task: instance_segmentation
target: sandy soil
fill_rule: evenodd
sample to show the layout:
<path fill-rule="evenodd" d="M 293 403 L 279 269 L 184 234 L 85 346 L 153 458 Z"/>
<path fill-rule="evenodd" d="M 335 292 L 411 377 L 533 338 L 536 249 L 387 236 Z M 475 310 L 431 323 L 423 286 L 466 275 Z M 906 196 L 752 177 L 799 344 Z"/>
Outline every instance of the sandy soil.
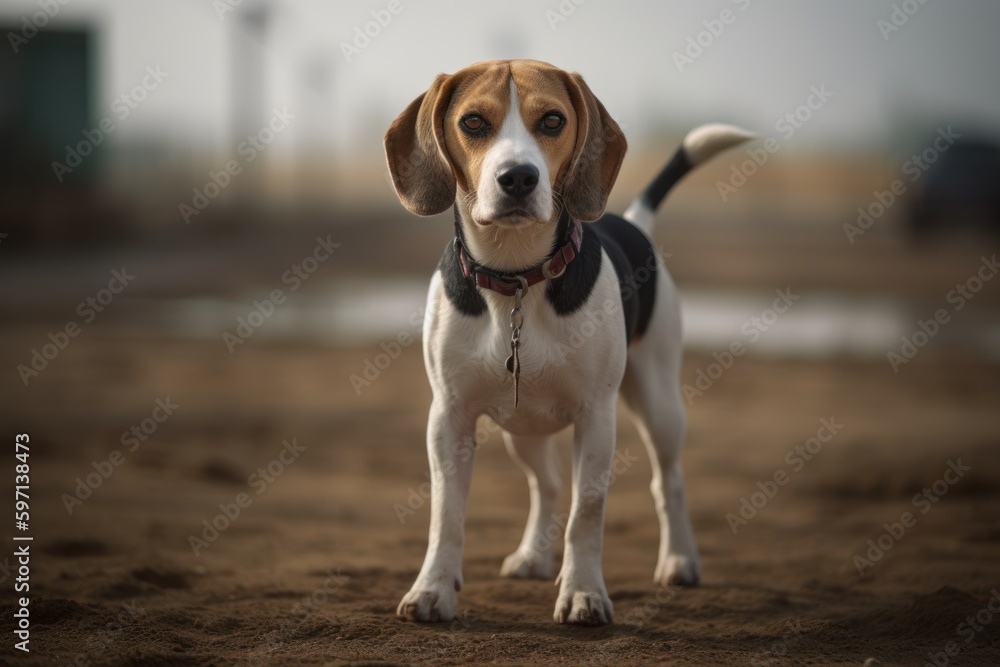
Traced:
<path fill-rule="evenodd" d="M 424 435 L 429 394 L 417 345 L 408 346 L 371 386 L 356 394 L 348 378 L 381 351 L 376 344 L 353 350 L 253 339 L 231 356 L 219 340 L 166 339 L 147 318 L 161 296 L 250 298 L 313 246 L 317 234 L 333 232 L 344 249 L 309 288 L 372 271 L 387 233 L 407 252 L 392 258 L 392 269 L 424 284 L 451 226 L 394 216 L 331 227 L 326 223 L 162 239 L 154 244 L 22 254 L 6 240 L 0 280 L 0 422 L 5 439 L 25 430 L 31 435 L 32 653 L 15 652 L 9 631 L 0 652 L 0 663 L 22 665 L 655 665 L 1000 665 L 1000 616 L 987 606 L 1000 587 L 1000 387 L 997 368 L 953 346 L 930 346 L 895 376 L 884 360 L 767 361 L 742 357 L 691 406 L 685 460 L 690 506 L 704 564 L 704 583 L 696 589 L 660 590 L 652 581 L 659 532 L 648 490 L 650 471 L 634 428 L 623 415 L 618 447 L 628 465 L 610 487 L 604 571 L 617 616 L 615 625 L 599 629 L 558 626 L 551 619 L 557 589 L 550 582 L 501 580 L 500 563 L 519 541 L 527 511 L 526 482 L 485 422 L 469 507 L 464 587 L 456 623 L 430 626 L 399 621 L 393 613 L 424 558 L 428 517 Z M 727 227 L 696 218 L 664 226 L 663 241 L 681 285 L 773 289 L 776 284 L 847 294 L 886 294 L 906 300 L 917 317 L 933 311 L 951 284 L 970 275 L 985 249 L 973 244 L 909 248 L 878 229 L 850 247 L 835 224 L 808 230 L 795 221 L 779 226 L 764 215 L 753 226 Z M 13 370 L 123 261 L 143 276 L 121 301 L 90 325 L 26 389 Z M 0 555 L 0 605 L 9 630 L 14 606 L 13 546 Z M 843 426 L 808 459 L 794 451 L 816 436 L 824 419 Z M 712 358 L 690 354 L 683 376 L 691 384 Z M 739 515 L 744 498 L 761 506 L 734 532 L 726 515 Z M 975 298 L 981 315 L 996 307 L 1000 293 L 991 287 Z M 758 487 L 782 472 L 788 479 L 765 503 Z M 161 424 L 151 420 L 158 400 L 178 405 Z M 153 431 L 137 444 L 127 433 L 134 425 Z M 13 460 L 0 483 L 12 498 Z M 892 527 L 906 511 L 915 518 L 904 532 Z M 860 574 L 854 556 L 869 558 L 874 562 Z M 956 480 L 949 464 L 970 468 Z M 218 522 L 224 530 L 206 533 L 205 522 Z M 868 540 L 890 548 L 880 557 Z M 927 487 L 935 500 L 916 498 Z"/>
<path fill-rule="evenodd" d="M 690 408 L 690 436 L 684 457 L 693 519 L 704 560 L 704 583 L 696 589 L 660 590 L 652 581 L 658 530 L 648 490 L 649 468 L 635 431 L 623 416 L 618 450 L 636 459 L 611 485 L 604 569 L 617 624 L 599 629 L 558 626 L 551 617 L 556 591 L 551 582 L 499 579 L 500 562 L 518 543 L 527 509 L 526 484 L 493 432 L 480 448 L 470 504 L 460 620 L 448 625 L 420 625 L 396 620 L 393 609 L 416 575 L 425 549 L 428 509 L 421 495 L 427 467 L 422 439 L 429 397 L 417 347 L 408 348 L 358 397 L 347 380 L 378 347 L 350 351 L 261 343 L 221 356 L 219 341 L 130 340 L 94 324 L 28 390 L 8 393 L 2 411 L 5 432 L 26 431 L 32 435 L 32 653 L 15 655 L 7 632 L 4 665 L 406 665 L 413 664 L 652 665 L 843 664 L 922 665 L 953 643 L 961 652 L 947 664 L 1000 665 L 1000 615 L 982 611 L 1000 588 L 1000 393 L 995 370 L 970 361 L 934 357 L 931 350 L 896 377 L 883 362 L 780 363 L 741 359 Z M 734 534 L 726 518 L 780 469 L 789 481 Z M 168 398 L 179 407 L 134 451 L 119 443 L 123 432 L 153 414 L 155 400 Z M 69 514 L 64 498 L 117 447 L 122 463 Z M 46 330 L 21 327 L 0 335 L 2 367 L 13 367 Z M 194 553 L 189 541 L 242 493 L 251 500 L 225 530 Z M 785 455 L 816 435 L 823 418 L 843 425 L 833 438 L 801 465 Z M 970 468 L 933 503 L 911 498 L 944 477 L 951 461 Z M 287 439 L 304 449 L 268 483 L 252 475 L 277 459 Z M 892 547 L 861 575 L 852 559 L 880 539 Z M 898 540 L 881 537 L 908 510 L 917 520 Z M 685 365 L 689 383 L 711 359 L 692 355 Z M 14 595 L 3 586 L 3 615 L 10 623 Z M 959 624 L 979 612 L 979 632 Z M 409 503 L 414 509 L 400 520 L 397 509 Z"/>

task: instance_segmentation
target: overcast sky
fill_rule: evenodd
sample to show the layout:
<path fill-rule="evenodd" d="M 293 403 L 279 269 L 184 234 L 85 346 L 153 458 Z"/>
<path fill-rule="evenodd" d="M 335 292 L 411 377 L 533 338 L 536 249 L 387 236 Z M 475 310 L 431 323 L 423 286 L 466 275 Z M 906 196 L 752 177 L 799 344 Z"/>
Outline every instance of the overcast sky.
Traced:
<path fill-rule="evenodd" d="M 286 105 L 301 115 L 284 142 L 346 150 L 365 150 L 380 138 L 389 121 L 440 72 L 450 72 L 481 59 L 534 57 L 583 74 L 634 141 L 656 128 L 678 128 L 712 120 L 736 122 L 776 136 L 775 122 L 807 101 L 812 87 L 824 87 L 833 94 L 797 133 L 795 146 L 837 148 L 887 140 L 896 121 L 1000 128 L 1000 2 L 993 0 L 835 0 L 709 0 L 694 1 L 530 0 L 451 2 L 440 0 L 364 0 L 360 1 L 292 0 L 274 3 L 261 76 L 267 107 Z M 232 34 L 250 0 L 70 0 L 53 23 L 95 25 L 99 33 L 99 103 L 104 106 L 138 80 L 145 66 L 159 62 L 172 75 L 122 129 L 121 138 L 156 132 L 179 142 L 223 144 L 231 139 L 232 119 L 239 105 L 229 78 L 233 63 Z M 385 21 L 390 4 L 400 9 L 369 43 L 348 59 L 342 51 L 378 12 Z M 0 15 L 8 23 L 39 9 L 34 0 L 5 0 Z M 717 35 L 701 34 L 702 52 L 680 68 L 675 60 L 706 28 L 704 21 L 713 22 Z M 896 12 L 899 29 L 888 33 L 895 5 L 916 12 Z M 215 9 L 228 1 L 240 6 L 220 17 Z"/>

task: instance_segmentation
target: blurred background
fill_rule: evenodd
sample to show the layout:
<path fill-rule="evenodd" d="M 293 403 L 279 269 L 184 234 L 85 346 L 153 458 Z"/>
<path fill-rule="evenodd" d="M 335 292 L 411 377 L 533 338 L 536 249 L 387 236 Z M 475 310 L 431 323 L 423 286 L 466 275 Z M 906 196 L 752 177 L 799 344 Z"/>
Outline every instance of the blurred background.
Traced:
<path fill-rule="evenodd" d="M 409 278 L 425 278 L 450 230 L 445 223 L 405 217 L 389 186 L 380 141 L 389 122 L 441 72 L 451 72 L 479 59 L 532 57 L 583 73 L 629 135 L 630 150 L 611 205 L 619 211 L 669 155 L 687 130 L 706 121 L 730 122 L 757 130 L 762 138 L 752 153 L 737 150 L 696 175 L 672 198 L 660 230 L 680 282 L 692 293 L 689 335 L 692 345 L 716 345 L 703 311 L 746 318 L 705 300 L 736 288 L 787 286 L 853 296 L 866 319 L 861 329 L 883 337 L 863 341 L 851 316 L 815 325 L 830 349 L 879 355 L 908 329 L 914 314 L 899 297 L 941 299 L 948 290 L 936 277 L 956 239 L 988 244 L 1000 225 L 1000 209 L 991 178 L 999 164 L 1000 90 L 992 71 L 996 53 L 991 34 L 997 10 L 989 3 L 965 2 L 950 10 L 859 2 L 765 6 L 734 0 L 703 7 L 692 3 L 467 5 L 463 7 L 356 4 L 350 8 L 319 2 L 7 2 L 0 15 L 7 43 L 0 61 L 4 254 L 3 279 L 24 282 L 4 302 L 25 312 L 70 296 L 108 271 L 101 251 L 124 242 L 140 254 L 128 262 L 142 276 L 121 301 L 157 299 L 158 331 L 218 336 L 271 276 L 252 248 L 264 248 L 275 269 L 289 266 L 318 229 L 330 233 L 344 248 L 258 336 L 313 337 L 328 343 L 376 339 L 407 322 L 399 298 L 418 308 L 424 289 Z M 970 331 L 971 316 L 946 333 L 998 355 L 995 321 Z M 365 285 L 366 299 L 337 294 L 349 278 Z M 779 348 L 815 348 L 814 341 L 779 335 Z M 377 252 L 371 241 L 388 239 L 402 253 Z M 782 261 L 761 260 L 760 251 L 779 252 Z M 866 310 L 864 298 L 887 297 Z M 363 318 L 349 314 L 368 301 Z"/>
<path fill-rule="evenodd" d="M 426 469 L 422 439 L 429 398 L 418 340 L 427 282 L 452 230 L 450 214 L 418 220 L 400 207 L 387 176 L 380 140 L 390 121 L 438 75 L 489 58 L 535 58 L 581 73 L 628 135 L 629 151 L 608 209 L 620 212 L 672 153 L 688 130 L 705 122 L 730 122 L 759 132 L 760 140 L 719 157 L 682 182 L 660 212 L 657 242 L 683 296 L 691 429 L 686 456 L 693 516 L 705 548 L 709 582 L 752 579 L 777 557 L 767 546 L 783 540 L 788 601 L 761 600 L 745 590 L 748 608 L 770 610 L 760 618 L 731 617 L 745 652 L 788 640 L 787 619 L 808 613 L 791 592 L 811 584 L 833 610 L 795 650 L 862 659 L 879 647 L 903 665 L 953 636 L 951 617 L 976 608 L 999 580 L 998 559 L 1000 289 L 995 258 L 1000 230 L 999 4 L 983 0 L 936 3 L 902 1 L 525 2 L 176 0 L 5 0 L 0 12 L 0 420 L 6 433 L 31 433 L 40 549 L 38 595 L 65 602 L 41 608 L 43 646 L 70 656 L 93 650 L 89 613 L 138 596 L 149 611 L 147 627 L 213 627 L 177 641 L 157 632 L 103 645 L 106 661 L 176 654 L 277 660 L 294 642 L 322 654 L 335 639 L 378 637 L 422 558 L 427 518 L 420 491 Z M 470 508 L 470 561 L 488 578 L 517 540 L 526 508 L 523 479 L 488 428 Z M 609 531 L 629 538 L 607 548 L 608 567 L 634 547 L 643 572 L 611 571 L 620 611 L 646 600 L 656 537 L 645 460 L 624 478 L 609 511 Z M 974 471 L 908 542 L 876 592 L 850 560 L 959 455 Z M 820 465 L 805 469 L 742 541 L 724 518 L 831 414 L 848 424 Z M 201 556 L 189 541 L 249 480 L 295 438 L 310 447 L 231 530 Z M 352 573 L 338 598 L 277 639 L 261 634 L 337 565 Z M 408 656 L 427 636 L 393 626 L 400 638 L 337 649 L 350 658 Z M 847 592 L 863 585 L 882 616 L 859 623 L 872 634 L 852 648 L 825 624 L 852 623 L 864 605 Z M 685 598 L 689 630 L 711 644 L 718 611 L 704 598 Z M 465 636 L 418 658 L 508 659 L 502 648 L 472 647 Z M 675 640 L 664 611 L 660 634 L 637 643 L 643 660 Z M 500 583 L 470 593 L 475 614 L 488 616 Z M 550 604 L 548 587 L 512 606 L 531 615 Z M 997 636 L 987 629 L 972 649 L 993 661 Z M 917 595 L 941 615 L 900 616 Z M 798 297 L 785 313 L 771 311 L 778 290 Z M 728 365 L 718 357 L 736 341 L 747 351 Z M 514 632 L 494 621 L 471 624 L 480 633 Z M 619 447 L 641 448 L 625 420 Z M 266 582 L 250 593 L 242 571 Z M 924 640 L 907 635 L 919 616 Z M 100 471 L 116 450 L 125 462 Z M 180 404 L 165 417 L 157 399 Z M 349 632 L 346 618 L 368 618 Z"/>

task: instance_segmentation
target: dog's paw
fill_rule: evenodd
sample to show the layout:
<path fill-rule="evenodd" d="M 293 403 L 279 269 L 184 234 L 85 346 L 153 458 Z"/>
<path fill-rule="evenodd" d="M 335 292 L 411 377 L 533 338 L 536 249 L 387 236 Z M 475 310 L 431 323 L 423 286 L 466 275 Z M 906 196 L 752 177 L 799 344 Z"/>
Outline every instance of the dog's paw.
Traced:
<path fill-rule="evenodd" d="M 554 620 L 559 623 L 592 626 L 609 625 L 613 620 L 613 606 L 607 593 L 603 590 L 588 592 L 565 589 L 561 591 L 555 607 Z"/>
<path fill-rule="evenodd" d="M 454 620 L 457 600 L 457 596 L 454 590 L 441 590 L 419 589 L 415 587 L 404 596 L 397 608 L 397 616 L 410 621 L 427 622 L 448 622 Z"/>
<path fill-rule="evenodd" d="M 500 571 L 500 576 L 514 578 L 530 578 L 551 580 L 554 576 L 553 555 L 525 554 L 520 551 L 516 551 L 505 558 Z"/>
<path fill-rule="evenodd" d="M 699 558 L 680 555 L 672 555 L 658 563 L 653 579 L 662 586 L 679 586 L 690 587 L 697 586 L 701 577 L 701 568 Z"/>

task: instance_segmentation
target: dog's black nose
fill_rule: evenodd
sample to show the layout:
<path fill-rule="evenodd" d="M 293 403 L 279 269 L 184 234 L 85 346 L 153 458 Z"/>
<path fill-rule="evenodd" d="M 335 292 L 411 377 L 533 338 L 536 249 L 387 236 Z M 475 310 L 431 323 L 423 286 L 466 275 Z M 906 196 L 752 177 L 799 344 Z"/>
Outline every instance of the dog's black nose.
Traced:
<path fill-rule="evenodd" d="M 535 166 L 528 164 L 519 164 L 501 171 L 496 176 L 497 182 L 505 193 L 519 200 L 526 198 L 537 186 L 539 178 L 539 171 Z"/>

